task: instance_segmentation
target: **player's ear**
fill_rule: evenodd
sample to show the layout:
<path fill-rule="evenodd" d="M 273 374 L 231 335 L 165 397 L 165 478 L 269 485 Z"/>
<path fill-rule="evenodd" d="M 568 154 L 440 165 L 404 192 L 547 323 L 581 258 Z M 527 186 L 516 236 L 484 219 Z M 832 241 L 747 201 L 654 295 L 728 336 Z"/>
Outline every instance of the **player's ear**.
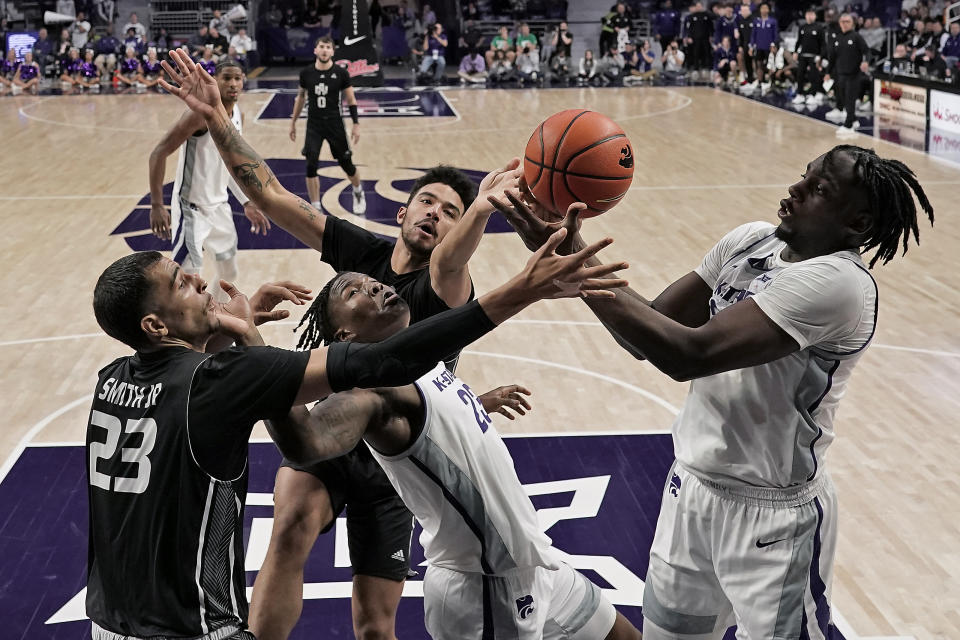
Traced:
<path fill-rule="evenodd" d="M 168 334 L 168 330 L 161 318 L 154 313 L 151 313 L 144 316 L 141 320 L 141 328 L 151 341 L 151 342 L 158 341 Z"/>
<path fill-rule="evenodd" d="M 404 219 L 407 211 L 407 207 L 403 206 L 398 209 L 398 211 L 396 216 L 396 220 L 398 224 L 402 225 Z"/>
<path fill-rule="evenodd" d="M 334 334 L 334 340 L 338 342 L 347 342 L 351 341 L 356 337 L 355 333 L 345 328 L 339 328 Z"/>

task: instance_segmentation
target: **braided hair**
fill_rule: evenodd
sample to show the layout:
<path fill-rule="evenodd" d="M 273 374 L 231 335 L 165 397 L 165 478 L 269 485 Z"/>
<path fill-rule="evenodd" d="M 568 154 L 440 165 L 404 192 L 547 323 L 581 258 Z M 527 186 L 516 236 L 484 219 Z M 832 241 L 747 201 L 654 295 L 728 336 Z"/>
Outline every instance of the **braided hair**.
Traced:
<path fill-rule="evenodd" d="M 919 245 L 919 234 L 916 205 L 913 198 L 914 193 L 932 226 L 934 219 L 934 211 L 913 171 L 899 160 L 880 158 L 873 150 L 851 145 L 838 145 L 828 152 L 824 159 L 824 166 L 831 166 L 840 152 L 849 155 L 854 159 L 853 175 L 855 185 L 863 188 L 868 196 L 869 208 L 873 221 L 873 225 L 864 241 L 861 253 L 878 248 L 868 265 L 872 269 L 879 259 L 885 264 L 895 257 L 902 236 L 903 254 L 907 252 L 910 233 Z"/>
<path fill-rule="evenodd" d="M 297 344 L 297 350 L 306 350 L 318 348 L 322 345 L 328 345 L 336 341 L 336 330 L 329 315 L 329 308 L 328 301 L 333 284 L 348 271 L 339 272 L 325 284 L 293 332 L 295 332 L 306 323 L 306 327 Z"/>

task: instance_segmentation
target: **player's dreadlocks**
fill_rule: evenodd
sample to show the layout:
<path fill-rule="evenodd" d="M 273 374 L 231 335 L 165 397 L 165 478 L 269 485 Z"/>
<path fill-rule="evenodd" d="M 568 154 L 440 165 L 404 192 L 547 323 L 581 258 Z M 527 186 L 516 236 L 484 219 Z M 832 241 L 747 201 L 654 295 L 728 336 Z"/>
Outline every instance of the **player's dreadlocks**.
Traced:
<path fill-rule="evenodd" d="M 327 345 L 335 341 L 335 329 L 329 315 L 329 307 L 328 302 L 332 286 L 345 272 L 341 271 L 328 281 L 321 290 L 294 330 L 295 332 L 306 323 L 306 327 L 297 344 L 297 349 L 306 350 L 318 348 L 322 345 Z"/>
<path fill-rule="evenodd" d="M 877 251 L 868 264 L 872 269 L 879 259 L 885 264 L 895 257 L 902 236 L 903 254 L 907 251 L 911 230 L 915 240 L 919 245 L 919 235 L 916 206 L 911 191 L 912 190 L 932 225 L 934 221 L 934 211 L 915 175 L 909 167 L 897 160 L 880 158 L 873 150 L 851 145 L 838 145 L 826 154 L 823 165 L 830 167 L 838 153 L 845 153 L 853 157 L 855 163 L 853 171 L 857 185 L 863 187 L 868 196 L 870 212 L 873 218 L 873 224 L 860 253 L 865 253 L 878 246 Z"/>

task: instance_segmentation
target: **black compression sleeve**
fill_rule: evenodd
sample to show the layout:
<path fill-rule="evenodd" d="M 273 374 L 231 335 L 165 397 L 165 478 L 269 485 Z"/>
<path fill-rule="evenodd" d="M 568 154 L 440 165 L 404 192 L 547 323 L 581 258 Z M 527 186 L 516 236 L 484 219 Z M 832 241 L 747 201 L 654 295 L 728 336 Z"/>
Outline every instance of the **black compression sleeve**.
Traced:
<path fill-rule="evenodd" d="M 441 359 L 480 338 L 496 327 L 476 300 L 467 304 L 421 321 L 382 342 L 372 344 L 334 343 L 328 349 L 326 367 L 328 380 L 334 392 L 357 388 L 389 387 L 409 384 L 432 369 Z"/>
<path fill-rule="evenodd" d="M 348 105 L 348 109 L 350 114 L 351 119 L 354 124 L 358 124 L 358 106 L 354 104 L 352 105 Z"/>

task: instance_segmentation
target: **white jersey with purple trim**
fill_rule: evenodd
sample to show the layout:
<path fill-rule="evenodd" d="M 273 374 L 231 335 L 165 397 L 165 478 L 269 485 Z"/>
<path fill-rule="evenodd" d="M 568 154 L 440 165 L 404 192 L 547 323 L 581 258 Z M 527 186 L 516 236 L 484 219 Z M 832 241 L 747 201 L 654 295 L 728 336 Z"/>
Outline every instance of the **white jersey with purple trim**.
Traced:
<path fill-rule="evenodd" d="M 477 397 L 464 382 L 448 371 L 442 362 L 430 372 L 416 381 L 424 406 L 425 419 L 422 431 L 407 451 L 395 456 L 385 456 L 371 450 L 400 496 L 422 526 L 421 542 L 428 564 L 456 571 L 501 575 L 519 569 L 542 567 L 553 570 L 560 566 L 549 537 L 542 532 L 535 509 L 518 479 L 511 456 Z"/>
<path fill-rule="evenodd" d="M 171 200 L 202 206 L 224 203 L 228 201 L 227 188 L 230 187 L 241 202 L 246 201 L 232 179 L 208 130 L 201 134 L 192 136 L 181 146 L 173 192 Z M 231 121 L 239 133 L 242 133 L 242 119 L 239 105 L 235 103 L 231 116 Z"/>
<path fill-rule="evenodd" d="M 877 286 L 857 252 L 843 251 L 798 262 L 788 263 L 780 257 L 787 244 L 776 237 L 773 224 L 758 222 L 739 226 L 718 242 L 695 271 L 714 290 L 709 304 L 711 317 L 730 306 L 750 297 L 775 324 L 798 342 L 800 349 L 786 357 L 758 366 L 729 371 L 694 380 L 682 410 L 672 427 L 677 461 L 696 474 L 722 484 L 770 487 L 792 487 L 812 481 L 823 466 L 825 451 L 834 438 L 833 418 L 853 368 L 873 338 L 877 317 Z"/>

